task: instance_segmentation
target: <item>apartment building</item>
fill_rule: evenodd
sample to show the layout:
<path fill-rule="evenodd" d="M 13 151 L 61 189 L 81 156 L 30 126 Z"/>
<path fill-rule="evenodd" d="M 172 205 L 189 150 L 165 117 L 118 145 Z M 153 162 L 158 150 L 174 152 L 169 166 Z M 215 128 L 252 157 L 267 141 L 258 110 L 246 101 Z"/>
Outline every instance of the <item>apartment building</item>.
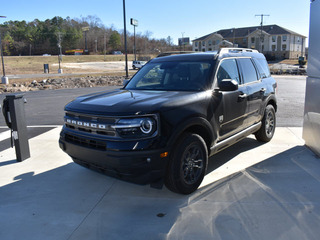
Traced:
<path fill-rule="evenodd" d="M 267 25 L 262 27 L 260 26 L 240 28 L 223 29 L 193 40 L 193 51 L 214 51 L 224 47 L 239 47 L 256 49 L 263 53 L 270 58 L 281 59 L 295 59 L 301 56 L 305 56 L 305 51 L 306 37 L 302 35 L 277 25 Z"/>

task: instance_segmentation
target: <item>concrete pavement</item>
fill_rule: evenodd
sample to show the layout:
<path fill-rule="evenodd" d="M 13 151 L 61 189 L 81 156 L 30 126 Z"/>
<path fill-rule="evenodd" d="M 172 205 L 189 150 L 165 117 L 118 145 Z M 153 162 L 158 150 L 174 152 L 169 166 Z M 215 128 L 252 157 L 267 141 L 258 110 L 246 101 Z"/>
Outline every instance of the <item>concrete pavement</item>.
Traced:
<path fill-rule="evenodd" d="M 302 128 L 277 128 L 274 139 L 270 143 L 262 144 L 249 137 L 211 158 L 207 174 L 201 187 L 193 195 L 185 196 L 172 193 L 165 188 L 158 190 L 117 180 L 81 167 L 73 163 L 69 157 L 58 148 L 58 141 L 60 128 L 56 128 L 30 140 L 31 158 L 20 163 L 16 163 L 14 149 L 8 149 L 0 152 L 0 240 L 19 239 L 52 239 L 56 240 L 73 239 L 199 239 L 263 239 L 318 239 L 320 234 L 320 160 L 305 146 L 301 136 Z"/>

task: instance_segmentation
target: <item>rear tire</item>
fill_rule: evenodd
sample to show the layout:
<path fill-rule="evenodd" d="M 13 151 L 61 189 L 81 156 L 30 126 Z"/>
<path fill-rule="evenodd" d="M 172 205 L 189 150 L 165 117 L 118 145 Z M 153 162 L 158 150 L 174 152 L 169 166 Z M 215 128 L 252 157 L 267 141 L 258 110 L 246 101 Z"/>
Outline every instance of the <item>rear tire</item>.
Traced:
<path fill-rule="evenodd" d="M 272 105 L 268 105 L 265 110 L 263 119 L 262 120 L 262 125 L 260 129 L 255 134 L 255 136 L 258 141 L 265 142 L 269 142 L 273 137 L 275 131 L 276 123 L 276 116 L 274 107 Z"/>
<path fill-rule="evenodd" d="M 205 175 L 207 167 L 208 157 L 208 153 L 206 145 L 202 137 L 196 134 L 188 133 L 184 133 L 177 142 L 171 155 L 167 173 L 165 177 L 165 184 L 168 189 L 174 192 L 184 194 L 189 194 L 197 190 L 203 179 Z"/>

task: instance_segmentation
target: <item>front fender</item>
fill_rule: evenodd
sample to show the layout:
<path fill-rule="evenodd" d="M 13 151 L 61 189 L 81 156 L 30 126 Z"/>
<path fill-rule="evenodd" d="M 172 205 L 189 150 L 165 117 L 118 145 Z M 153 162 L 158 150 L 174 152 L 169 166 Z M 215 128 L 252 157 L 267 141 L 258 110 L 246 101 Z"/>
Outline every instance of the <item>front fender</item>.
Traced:
<path fill-rule="evenodd" d="M 216 131 L 213 128 L 209 121 L 208 122 L 205 118 L 199 117 L 194 117 L 185 121 L 182 121 L 174 131 L 171 136 L 168 142 L 168 145 L 171 149 L 183 133 L 188 131 L 191 132 L 195 133 L 199 135 L 204 139 L 206 143 L 208 148 L 210 148 L 214 141 L 217 137 Z"/>

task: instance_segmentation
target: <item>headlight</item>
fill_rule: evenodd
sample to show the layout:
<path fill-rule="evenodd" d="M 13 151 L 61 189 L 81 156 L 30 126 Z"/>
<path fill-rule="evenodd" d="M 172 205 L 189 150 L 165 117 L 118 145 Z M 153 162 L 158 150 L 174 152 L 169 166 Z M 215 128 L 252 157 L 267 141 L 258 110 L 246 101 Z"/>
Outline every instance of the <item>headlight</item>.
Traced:
<path fill-rule="evenodd" d="M 149 137 L 153 135 L 157 130 L 157 122 L 155 118 L 153 117 L 142 117 L 140 118 L 129 118 L 121 119 L 113 126 L 112 126 L 118 133 L 121 137 Z"/>

